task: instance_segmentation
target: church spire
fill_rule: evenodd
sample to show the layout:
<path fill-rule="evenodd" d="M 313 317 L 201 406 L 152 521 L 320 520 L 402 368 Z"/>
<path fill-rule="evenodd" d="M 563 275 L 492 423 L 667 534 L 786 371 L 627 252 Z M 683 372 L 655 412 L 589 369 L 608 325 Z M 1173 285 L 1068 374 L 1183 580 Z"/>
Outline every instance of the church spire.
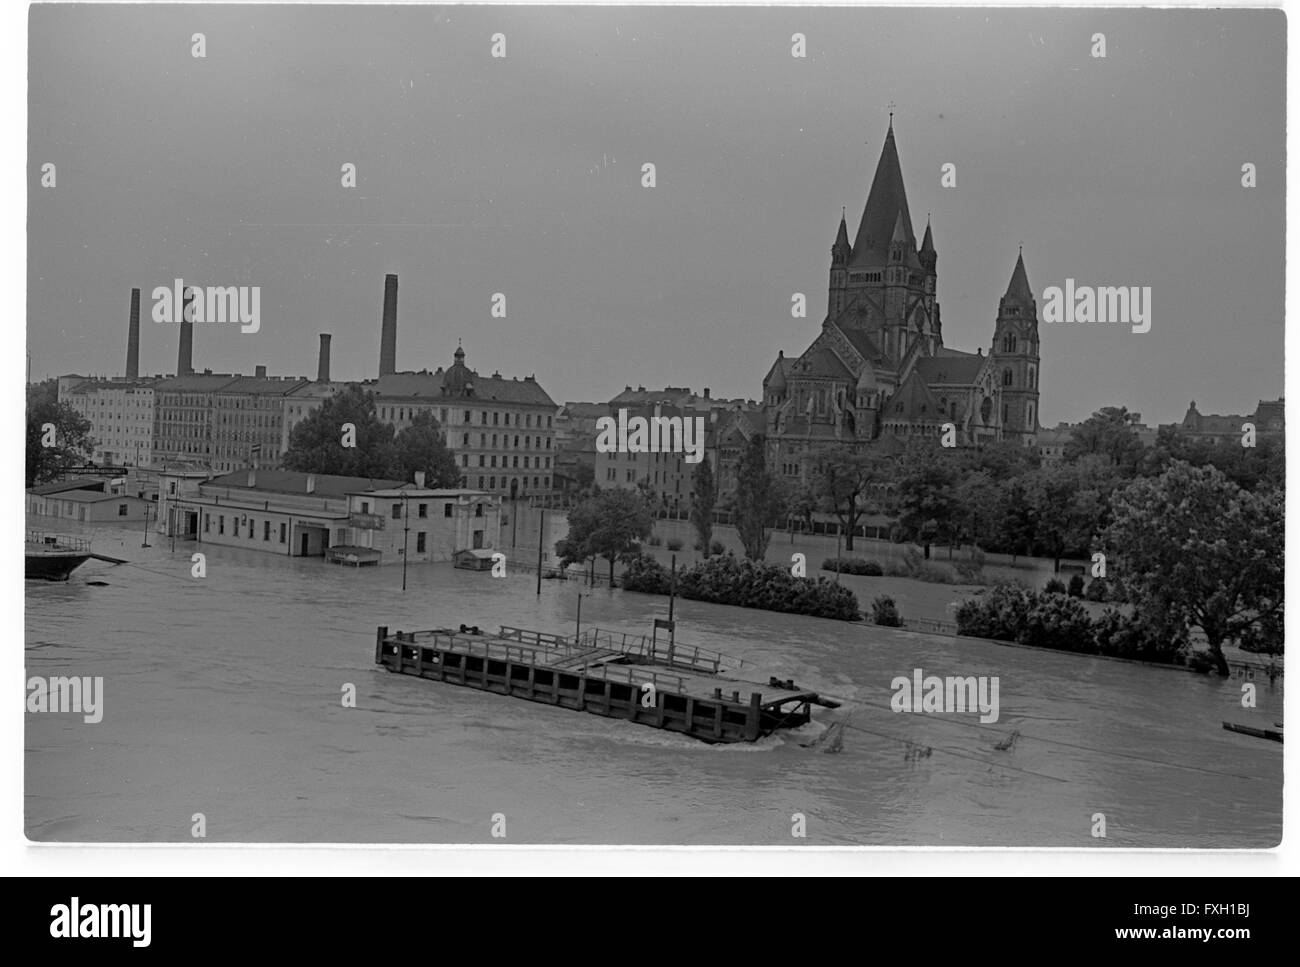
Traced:
<path fill-rule="evenodd" d="M 1019 255 L 1007 290 L 1003 299 L 1017 302 L 1025 306 L 1034 305 L 1034 299 L 1033 292 L 1028 281 L 1023 259 L 1023 250 Z"/>
<path fill-rule="evenodd" d="M 910 253 L 909 264 L 919 267 L 915 247 L 915 241 L 891 119 L 890 125 L 878 163 L 853 248 L 853 265 L 858 266 L 884 265 L 888 260 L 895 227 L 901 220 L 903 233 Z"/>

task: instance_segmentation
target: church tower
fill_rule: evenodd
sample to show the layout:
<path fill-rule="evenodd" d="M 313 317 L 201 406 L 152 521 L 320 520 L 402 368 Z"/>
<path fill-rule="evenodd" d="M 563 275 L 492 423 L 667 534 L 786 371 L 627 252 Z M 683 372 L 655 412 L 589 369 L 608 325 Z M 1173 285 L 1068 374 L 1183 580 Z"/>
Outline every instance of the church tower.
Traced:
<path fill-rule="evenodd" d="M 1027 445 L 1034 444 L 1038 427 L 1039 379 L 1039 340 L 1036 304 L 1021 254 L 1018 258 L 1006 293 L 1000 301 L 991 353 L 994 365 L 1003 439 Z"/>
<path fill-rule="evenodd" d="M 846 222 L 843 211 L 835 241 L 832 248 L 832 263 L 830 273 L 828 304 L 828 317 L 835 318 L 843 311 L 847 300 L 848 265 L 851 254 L 851 249 L 848 239 Z"/>

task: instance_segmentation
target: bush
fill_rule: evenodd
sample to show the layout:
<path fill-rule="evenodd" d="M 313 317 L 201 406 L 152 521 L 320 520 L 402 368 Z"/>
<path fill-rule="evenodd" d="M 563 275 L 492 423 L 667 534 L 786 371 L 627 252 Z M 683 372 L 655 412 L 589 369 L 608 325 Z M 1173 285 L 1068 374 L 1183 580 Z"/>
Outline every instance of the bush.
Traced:
<path fill-rule="evenodd" d="M 784 566 L 739 559 L 730 553 L 699 562 L 678 574 L 677 592 L 683 598 L 722 604 L 854 621 L 862 620 L 856 596 L 847 588 L 821 578 L 795 578 Z M 668 571 L 646 554 L 631 561 L 622 586 L 627 590 L 666 594 L 669 590 Z"/>
<path fill-rule="evenodd" d="M 649 546 L 656 547 L 660 546 L 662 543 L 662 538 L 656 534 L 651 534 L 648 540 Z"/>
<path fill-rule="evenodd" d="M 1217 671 L 1217 664 L 1211 653 L 1204 651 L 1196 651 L 1189 656 L 1187 662 L 1188 667 L 1192 670 L 1199 673 L 1206 674 Z"/>
<path fill-rule="evenodd" d="M 1059 594 L 1064 595 L 1067 591 L 1066 586 L 1063 582 L 1056 578 L 1052 578 L 1047 581 L 1043 589 L 1043 593 L 1048 594 Z"/>
<path fill-rule="evenodd" d="M 881 565 L 875 561 L 861 558 L 849 557 L 843 557 L 838 560 L 839 573 L 870 576 L 880 576 L 884 573 Z M 826 558 L 822 563 L 821 568 L 826 571 L 835 572 L 837 567 L 837 560 L 833 558 Z"/>
<path fill-rule="evenodd" d="M 1073 598 L 1083 597 L 1085 581 L 1081 574 L 1076 573 L 1071 576 L 1068 586 L 1068 595 Z"/>
<path fill-rule="evenodd" d="M 1020 631 L 1026 623 L 1029 610 L 1037 599 L 1037 595 L 1016 584 L 998 583 L 987 593 L 963 601 L 956 611 L 958 634 L 1007 641 L 1016 641 Z"/>
<path fill-rule="evenodd" d="M 1016 638 L 1017 643 L 1038 647 L 1082 653 L 1093 653 L 1097 651 L 1091 618 L 1087 610 L 1076 599 L 1057 594 L 1043 594 L 1032 602 L 1024 623 Z"/>
<path fill-rule="evenodd" d="M 874 625 L 889 627 L 902 627 L 902 621 L 893 598 L 886 595 L 880 595 L 872 601 L 872 616 Z"/>
<path fill-rule="evenodd" d="M 712 555 L 723 555 L 725 548 L 721 541 L 713 540 L 710 546 L 710 551 Z"/>
<path fill-rule="evenodd" d="M 666 546 L 668 550 L 673 552 L 680 551 L 683 547 L 683 542 L 681 539 L 673 537 L 668 540 Z"/>
<path fill-rule="evenodd" d="M 1113 608 L 1107 608 L 1094 623 L 1094 636 L 1098 652 L 1104 655 L 1163 663 L 1181 663 L 1189 644 L 1187 626 L 1166 614 L 1160 614 L 1148 606 L 1136 610 L 1131 616 Z"/>
<path fill-rule="evenodd" d="M 960 583 L 975 584 L 984 583 L 983 569 L 986 561 L 986 556 L 982 550 L 975 548 L 968 559 L 955 561 L 952 566 Z"/>
<path fill-rule="evenodd" d="M 1109 596 L 1109 587 L 1105 578 L 1099 577 L 1089 582 L 1085 594 L 1085 598 L 1090 601 L 1097 602 L 1104 602 L 1108 600 Z"/>

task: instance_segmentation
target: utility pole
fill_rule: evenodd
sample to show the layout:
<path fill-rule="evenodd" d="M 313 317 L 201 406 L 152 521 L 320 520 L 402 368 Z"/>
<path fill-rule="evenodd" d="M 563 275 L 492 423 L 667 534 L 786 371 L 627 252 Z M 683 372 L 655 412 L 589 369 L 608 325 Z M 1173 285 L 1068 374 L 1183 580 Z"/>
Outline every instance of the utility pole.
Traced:
<path fill-rule="evenodd" d="M 675 648 L 675 623 L 674 616 L 675 592 L 676 554 L 674 553 L 671 558 L 670 585 L 669 624 L 670 639 L 669 643 L 668 660 L 669 665 L 673 663 Z"/>
<path fill-rule="evenodd" d="M 407 565 L 409 534 L 409 499 L 407 494 L 403 494 L 404 510 L 404 529 L 403 552 L 402 587 L 403 593 L 406 589 L 407 583 Z"/>
<path fill-rule="evenodd" d="M 148 543 L 148 527 L 150 506 L 147 502 L 144 527 L 143 540 L 141 547 L 144 548 L 148 548 L 152 546 Z"/>
<path fill-rule="evenodd" d="M 537 568 L 536 593 L 539 597 L 541 592 L 542 572 L 543 550 L 545 526 L 545 509 L 540 510 Z"/>

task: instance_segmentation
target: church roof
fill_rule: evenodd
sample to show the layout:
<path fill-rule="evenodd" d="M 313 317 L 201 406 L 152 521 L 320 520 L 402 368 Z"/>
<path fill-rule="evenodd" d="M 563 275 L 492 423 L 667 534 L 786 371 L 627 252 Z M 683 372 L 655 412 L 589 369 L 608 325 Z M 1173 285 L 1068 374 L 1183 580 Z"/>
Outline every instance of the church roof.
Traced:
<path fill-rule="evenodd" d="M 937 400 L 928 388 L 918 371 L 914 370 L 889 400 L 882 414 L 882 419 L 889 421 L 927 422 L 944 418 Z"/>
<path fill-rule="evenodd" d="M 915 370 L 927 385 L 954 384 L 968 385 L 974 383 L 986 361 L 985 357 L 968 354 L 963 354 L 956 356 L 945 356 L 925 357 L 917 360 Z"/>
<path fill-rule="evenodd" d="M 928 221 L 920 250 L 922 254 L 933 254 L 935 251 L 932 235 L 932 229 Z"/>
<path fill-rule="evenodd" d="M 847 226 L 843 212 L 834 245 L 835 248 L 848 248 L 849 244 L 847 232 Z"/>
<path fill-rule="evenodd" d="M 803 376 L 823 377 L 852 379 L 852 374 L 841 360 L 830 350 L 823 348 L 812 348 L 802 356 L 791 374 L 796 378 Z"/>
<path fill-rule="evenodd" d="M 1034 302 L 1033 292 L 1030 286 L 1021 253 L 1018 258 L 1007 290 L 1004 299 L 1013 300 L 1027 306 Z"/>
<path fill-rule="evenodd" d="M 885 361 L 883 355 L 870 335 L 866 332 L 860 329 L 836 326 L 836 330 L 841 333 L 844 337 L 862 357 L 872 363 L 877 363 Z"/>
<path fill-rule="evenodd" d="M 909 265 L 920 267 L 895 140 L 891 123 L 878 163 L 853 248 L 851 266 L 883 266 L 888 260 L 889 243 L 897 234 L 906 241 Z"/>

